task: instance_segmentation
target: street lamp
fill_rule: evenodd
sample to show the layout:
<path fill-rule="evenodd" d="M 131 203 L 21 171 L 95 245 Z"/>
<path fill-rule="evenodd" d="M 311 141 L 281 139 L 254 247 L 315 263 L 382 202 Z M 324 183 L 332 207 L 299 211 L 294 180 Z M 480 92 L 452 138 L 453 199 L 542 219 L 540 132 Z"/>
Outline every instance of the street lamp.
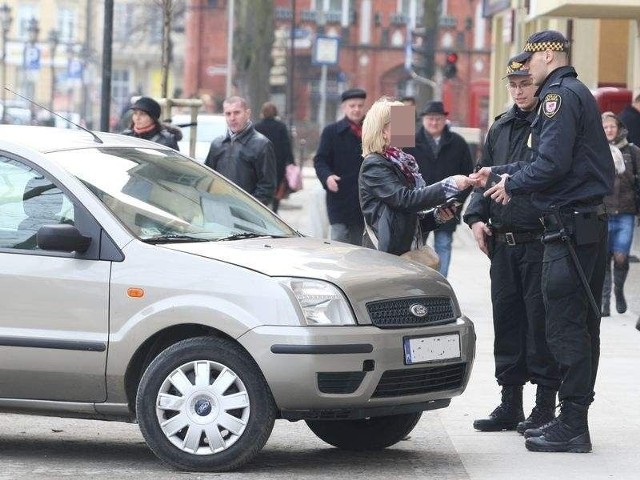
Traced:
<path fill-rule="evenodd" d="M 6 121 L 6 89 L 4 88 L 6 84 L 6 65 L 7 41 L 8 33 L 12 23 L 11 8 L 5 2 L 0 8 L 0 24 L 2 35 L 2 54 L 1 58 L 2 68 L 2 75 L 1 79 L 2 85 L 0 88 L 2 89 L 2 114 L 0 122 L 5 125 Z"/>
<path fill-rule="evenodd" d="M 50 110 L 54 112 L 54 101 L 56 84 L 55 73 L 55 60 L 56 50 L 59 43 L 59 34 L 57 30 L 53 29 L 49 31 L 48 39 L 50 50 L 50 69 L 51 83 L 50 106 Z"/>
<path fill-rule="evenodd" d="M 25 47 L 24 56 L 23 60 L 26 78 L 25 81 L 25 96 L 30 99 L 34 99 L 35 89 L 33 71 L 39 69 L 40 65 L 40 52 L 36 44 L 37 42 L 39 31 L 39 26 L 37 18 L 32 17 L 28 22 L 27 28 L 28 36 L 28 41 Z M 35 120 L 34 104 L 31 104 L 31 117 L 32 124 Z"/>

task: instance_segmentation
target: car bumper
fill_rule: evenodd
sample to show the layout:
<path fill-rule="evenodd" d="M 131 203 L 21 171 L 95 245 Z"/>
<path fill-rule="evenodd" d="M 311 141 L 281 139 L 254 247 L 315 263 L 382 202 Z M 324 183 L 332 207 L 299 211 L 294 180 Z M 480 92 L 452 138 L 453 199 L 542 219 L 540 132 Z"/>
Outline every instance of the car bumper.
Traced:
<path fill-rule="evenodd" d="M 319 327 L 292 327 L 266 326 L 253 329 L 238 339 L 260 366 L 282 417 L 291 419 L 316 418 L 356 418 L 446 407 L 450 398 L 461 394 L 466 387 L 472 368 L 475 352 L 475 334 L 472 322 L 464 316 L 449 324 L 417 328 L 383 329 L 371 326 Z M 405 365 L 403 338 L 445 335 L 458 333 L 460 341 L 460 358 Z"/>

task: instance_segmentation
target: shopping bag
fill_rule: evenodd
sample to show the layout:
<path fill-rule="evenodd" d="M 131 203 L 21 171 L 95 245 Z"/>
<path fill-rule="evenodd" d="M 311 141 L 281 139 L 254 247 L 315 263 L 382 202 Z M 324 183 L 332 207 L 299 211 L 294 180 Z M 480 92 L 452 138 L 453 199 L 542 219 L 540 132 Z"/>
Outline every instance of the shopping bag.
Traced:
<path fill-rule="evenodd" d="M 295 192 L 300 190 L 303 188 L 302 173 L 301 167 L 295 164 L 287 164 L 285 172 L 285 176 L 290 191 Z"/>

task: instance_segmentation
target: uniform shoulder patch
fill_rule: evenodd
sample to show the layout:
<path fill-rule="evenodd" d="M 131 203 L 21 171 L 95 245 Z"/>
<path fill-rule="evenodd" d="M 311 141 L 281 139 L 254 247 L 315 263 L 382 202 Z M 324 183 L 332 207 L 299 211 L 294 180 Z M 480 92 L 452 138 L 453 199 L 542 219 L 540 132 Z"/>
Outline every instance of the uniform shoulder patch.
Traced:
<path fill-rule="evenodd" d="M 551 118 L 559 111 L 561 107 L 562 99 L 560 95 L 555 93 L 548 93 L 544 98 L 542 105 L 542 111 L 546 117 Z"/>

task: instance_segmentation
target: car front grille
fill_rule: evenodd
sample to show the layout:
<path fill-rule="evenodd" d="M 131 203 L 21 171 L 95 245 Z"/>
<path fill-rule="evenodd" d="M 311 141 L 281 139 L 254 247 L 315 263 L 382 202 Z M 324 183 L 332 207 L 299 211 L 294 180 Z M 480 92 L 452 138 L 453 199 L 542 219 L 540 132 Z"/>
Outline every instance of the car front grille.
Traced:
<path fill-rule="evenodd" d="M 331 394 L 349 394 L 355 392 L 362 382 L 366 372 L 362 371 L 356 371 L 354 372 L 318 372 L 317 377 L 318 387 L 321 392 Z"/>
<path fill-rule="evenodd" d="M 434 392 L 456 389 L 461 387 L 464 379 L 466 368 L 466 363 L 429 367 L 385 371 L 372 397 L 377 398 L 397 397 Z"/>
<path fill-rule="evenodd" d="M 366 304 L 367 310 L 372 324 L 380 328 L 407 328 L 450 323 L 455 321 L 452 298 L 446 297 L 412 297 L 406 298 L 371 302 Z"/>

